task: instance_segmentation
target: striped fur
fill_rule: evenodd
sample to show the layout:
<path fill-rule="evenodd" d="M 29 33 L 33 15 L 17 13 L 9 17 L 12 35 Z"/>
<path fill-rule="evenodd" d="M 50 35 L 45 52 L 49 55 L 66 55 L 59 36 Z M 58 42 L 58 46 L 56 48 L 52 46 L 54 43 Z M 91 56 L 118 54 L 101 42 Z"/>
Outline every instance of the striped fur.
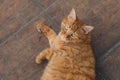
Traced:
<path fill-rule="evenodd" d="M 48 39 L 50 44 L 50 48 L 48 48 L 42 51 L 36 58 L 36 63 L 38 63 L 38 64 L 42 62 L 42 60 L 47 59 L 49 60 L 49 62 L 45 69 L 43 74 L 40 80 L 95 80 L 95 60 L 91 45 L 91 37 L 90 32 L 87 34 L 85 34 L 84 27 L 87 25 L 78 19 L 77 20 L 77 15 L 76 18 L 72 19 L 75 21 L 70 21 L 68 17 L 63 19 L 62 23 L 61 24 L 61 30 L 59 34 L 57 36 L 56 33 L 54 31 L 45 25 L 41 24 L 37 24 L 37 27 L 38 31 L 43 33 Z M 75 17 L 75 16 L 72 16 L 72 12 L 71 11 L 70 16 Z M 73 14 L 75 15 L 75 13 Z M 88 31 L 90 31 L 89 29 Z"/>

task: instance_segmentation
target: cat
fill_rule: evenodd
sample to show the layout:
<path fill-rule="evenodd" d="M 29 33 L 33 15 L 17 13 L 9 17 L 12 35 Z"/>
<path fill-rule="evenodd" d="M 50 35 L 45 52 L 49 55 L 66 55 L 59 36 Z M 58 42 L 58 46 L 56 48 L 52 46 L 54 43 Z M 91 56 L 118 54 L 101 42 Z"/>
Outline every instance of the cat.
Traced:
<path fill-rule="evenodd" d="M 72 9 L 69 15 L 62 20 L 61 25 L 61 30 L 58 35 L 51 29 L 47 26 L 43 24 L 37 24 L 36 26 L 38 31 L 43 34 L 48 38 L 50 46 L 50 48 L 48 48 L 42 51 L 36 58 L 36 63 L 40 64 L 42 61 L 42 60 L 46 59 L 50 61 L 49 62 L 46 67 L 40 80 L 95 80 L 95 59 L 91 45 L 91 31 L 95 28 L 92 26 L 86 25 L 85 23 L 78 19 L 77 15 L 76 14 L 75 9 Z"/>

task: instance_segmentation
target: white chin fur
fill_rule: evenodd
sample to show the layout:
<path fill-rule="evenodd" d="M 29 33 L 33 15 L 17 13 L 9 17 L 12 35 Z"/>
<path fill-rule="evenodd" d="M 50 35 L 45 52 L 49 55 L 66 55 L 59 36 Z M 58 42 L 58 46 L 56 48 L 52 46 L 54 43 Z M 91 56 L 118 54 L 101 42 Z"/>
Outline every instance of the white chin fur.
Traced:
<path fill-rule="evenodd" d="M 63 36 L 61 36 L 61 38 L 63 41 L 67 41 L 65 37 Z"/>

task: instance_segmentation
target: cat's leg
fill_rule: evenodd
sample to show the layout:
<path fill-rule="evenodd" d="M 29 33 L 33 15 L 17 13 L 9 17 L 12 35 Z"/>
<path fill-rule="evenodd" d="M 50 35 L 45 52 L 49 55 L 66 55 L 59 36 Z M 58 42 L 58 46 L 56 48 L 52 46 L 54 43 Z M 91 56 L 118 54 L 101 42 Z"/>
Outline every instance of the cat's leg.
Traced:
<path fill-rule="evenodd" d="M 36 25 L 38 32 L 39 32 L 43 33 L 48 39 L 50 44 L 50 47 L 53 41 L 56 37 L 56 33 L 50 28 L 47 26 L 43 24 L 39 24 L 37 25 Z"/>
<path fill-rule="evenodd" d="M 46 49 L 41 52 L 40 53 L 36 58 L 36 63 L 40 64 L 42 61 L 42 60 L 46 59 L 50 60 L 54 52 L 52 49 L 48 48 L 49 49 Z"/>

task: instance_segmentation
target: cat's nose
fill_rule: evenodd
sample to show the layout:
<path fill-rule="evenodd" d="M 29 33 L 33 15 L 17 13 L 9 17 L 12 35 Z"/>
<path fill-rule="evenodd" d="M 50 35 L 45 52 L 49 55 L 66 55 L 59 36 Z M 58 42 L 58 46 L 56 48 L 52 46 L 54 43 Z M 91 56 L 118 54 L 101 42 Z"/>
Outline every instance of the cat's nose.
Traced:
<path fill-rule="evenodd" d="M 65 38 L 69 38 L 70 36 L 71 35 L 66 35 Z"/>

